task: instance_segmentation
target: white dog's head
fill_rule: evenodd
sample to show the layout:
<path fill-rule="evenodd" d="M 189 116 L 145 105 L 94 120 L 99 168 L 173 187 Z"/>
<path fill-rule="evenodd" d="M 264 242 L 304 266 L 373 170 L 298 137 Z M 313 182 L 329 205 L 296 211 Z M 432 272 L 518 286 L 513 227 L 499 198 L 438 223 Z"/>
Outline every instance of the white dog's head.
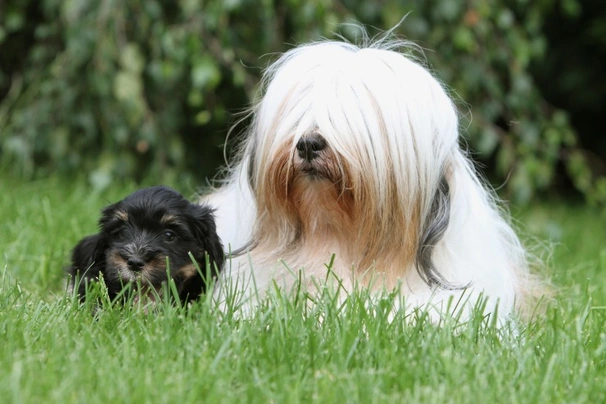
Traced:
<path fill-rule="evenodd" d="M 254 111 L 254 117 L 241 164 L 245 167 L 258 212 L 252 240 L 264 243 L 275 250 L 291 250 L 302 244 L 323 243 L 336 238 L 353 251 L 348 252 L 360 266 L 369 265 L 379 256 L 416 267 L 425 281 L 431 284 L 447 284 L 431 263 L 432 250 L 443 234 L 449 222 L 450 185 L 455 155 L 459 154 L 457 112 L 443 87 L 428 71 L 413 59 L 382 46 L 362 48 L 347 43 L 327 42 L 299 47 L 288 52 L 269 68 L 264 78 L 264 94 Z"/>

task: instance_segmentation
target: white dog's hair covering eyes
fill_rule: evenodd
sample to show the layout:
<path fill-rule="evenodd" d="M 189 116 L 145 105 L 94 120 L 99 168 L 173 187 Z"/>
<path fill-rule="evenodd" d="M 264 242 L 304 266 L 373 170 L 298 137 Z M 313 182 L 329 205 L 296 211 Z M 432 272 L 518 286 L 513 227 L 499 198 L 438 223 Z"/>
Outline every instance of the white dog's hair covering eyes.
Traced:
<path fill-rule="evenodd" d="M 377 289 L 399 287 L 408 306 L 417 307 L 432 305 L 438 316 L 450 298 L 464 298 L 470 309 L 480 295 L 488 299 L 487 312 L 498 306 L 498 318 L 505 319 L 517 305 L 523 305 L 533 288 L 524 248 L 459 146 L 459 127 L 456 109 L 443 87 L 423 66 L 400 51 L 397 43 L 380 42 L 362 47 L 346 43 L 328 41 L 304 45 L 287 52 L 265 71 L 262 96 L 252 110 L 252 121 L 239 156 L 225 184 L 203 199 L 216 209 L 217 229 L 228 251 L 245 250 L 227 263 L 215 293 L 219 299 L 224 288 L 235 288 L 246 297 L 265 293 L 274 281 L 287 289 L 297 281 L 299 269 L 307 281 L 326 278 L 326 265 L 334 254 L 333 271 L 348 289 L 359 283 Z"/>

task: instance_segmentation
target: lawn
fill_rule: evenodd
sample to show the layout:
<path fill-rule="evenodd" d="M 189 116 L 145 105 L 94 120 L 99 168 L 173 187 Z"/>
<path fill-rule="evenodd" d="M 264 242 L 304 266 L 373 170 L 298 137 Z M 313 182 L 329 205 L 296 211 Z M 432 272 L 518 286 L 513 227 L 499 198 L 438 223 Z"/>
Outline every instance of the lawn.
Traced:
<path fill-rule="evenodd" d="M 146 314 L 136 310 L 106 308 L 93 316 L 89 307 L 82 307 L 64 291 L 64 272 L 72 246 L 83 236 L 94 232 L 99 209 L 136 189 L 127 183 L 103 192 L 94 192 L 81 180 L 48 179 L 25 183 L 3 177 L 0 186 L 0 402 L 171 403 L 210 402 L 419 402 L 606 403 L 606 221 L 587 206 L 545 201 L 525 209 L 512 209 L 519 225 L 536 252 L 542 256 L 558 293 L 546 313 L 531 324 L 519 324 L 517 332 L 495 329 L 478 317 L 468 324 L 438 328 L 422 320 L 405 322 L 405 312 L 388 321 L 389 296 L 385 296 L 371 310 L 364 292 L 355 293 L 341 305 L 328 293 L 313 307 L 275 295 L 248 321 L 215 314 L 207 299 L 186 310 L 162 304 L 155 313 Z M 189 197 L 195 190 L 179 189 Z"/>

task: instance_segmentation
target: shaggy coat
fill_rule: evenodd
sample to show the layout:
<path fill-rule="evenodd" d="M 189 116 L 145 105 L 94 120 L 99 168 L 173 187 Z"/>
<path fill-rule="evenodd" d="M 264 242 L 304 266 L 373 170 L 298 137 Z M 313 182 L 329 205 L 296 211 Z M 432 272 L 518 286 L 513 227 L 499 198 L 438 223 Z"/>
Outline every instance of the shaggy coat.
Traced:
<path fill-rule="evenodd" d="M 306 285 L 327 277 L 327 265 L 348 291 L 358 284 L 378 290 L 399 288 L 410 307 L 431 307 L 435 318 L 450 312 L 455 304 L 465 317 L 481 295 L 488 300 L 486 312 L 496 312 L 502 320 L 512 312 L 516 304 L 524 305 L 530 278 L 525 251 L 506 218 L 459 145 L 459 125 L 456 107 L 440 82 L 399 43 L 381 42 L 362 47 L 346 43 L 328 41 L 301 46 L 287 52 L 265 71 L 262 96 L 252 110 L 252 120 L 245 141 L 225 183 L 202 200 L 216 209 L 218 233 L 233 257 L 220 278 L 216 297 L 223 299 L 227 290 L 239 292 L 244 300 L 265 294 L 274 283 L 288 290 L 301 276 Z"/>
<path fill-rule="evenodd" d="M 191 203 L 175 191 L 165 186 L 157 186 L 136 191 L 121 201 L 104 208 L 99 221 L 99 233 L 83 238 L 72 251 L 72 264 L 68 270 L 71 285 L 81 297 L 85 296 L 87 284 L 103 279 L 107 287 L 109 296 L 113 300 L 121 294 L 127 299 L 128 294 L 121 293 L 125 287 L 142 292 L 151 300 L 162 294 L 162 289 L 170 277 L 174 280 L 181 302 L 196 300 L 206 289 L 207 284 L 223 266 L 224 253 L 217 233 L 212 208 Z M 210 274 L 205 274 L 207 256 L 210 262 Z M 201 271 L 196 268 L 190 254 L 198 264 Z"/>

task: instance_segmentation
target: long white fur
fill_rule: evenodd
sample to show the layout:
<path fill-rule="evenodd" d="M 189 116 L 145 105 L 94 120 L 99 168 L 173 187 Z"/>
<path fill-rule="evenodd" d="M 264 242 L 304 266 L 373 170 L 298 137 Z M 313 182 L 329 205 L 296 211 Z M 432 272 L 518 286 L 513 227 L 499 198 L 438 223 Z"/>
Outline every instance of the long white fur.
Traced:
<path fill-rule="evenodd" d="M 499 319 L 506 319 L 523 298 L 528 270 L 524 248 L 459 146 L 459 125 L 456 109 L 443 87 L 422 65 L 398 49 L 398 43 L 379 42 L 363 47 L 341 42 L 326 41 L 301 46 L 287 52 L 265 71 L 262 96 L 253 109 L 253 119 L 241 152 L 224 185 L 203 199 L 215 208 L 219 235 L 230 252 L 244 247 L 248 251 L 232 259 L 219 280 L 216 295 L 220 300 L 227 289 L 234 289 L 246 298 L 263 295 L 274 282 L 287 289 L 293 285 L 300 269 L 307 280 L 326 278 L 326 265 L 334 254 L 333 271 L 349 289 L 357 282 L 379 289 L 399 287 L 409 307 L 435 307 L 436 317 L 445 313 L 448 299 L 465 299 L 464 317 L 480 295 L 488 299 L 487 312 L 492 312 L 497 305 Z M 295 170 L 295 142 L 311 133 L 318 133 L 328 142 L 336 165 L 348 182 L 345 189 L 357 218 L 341 212 L 330 182 L 304 179 L 296 183 L 301 212 L 282 218 L 272 202 L 277 193 L 295 190 L 273 190 L 268 180 L 279 156 L 292 156 L 284 170 Z M 443 174 L 447 177 L 450 190 L 450 215 L 447 229 L 433 250 L 433 262 L 438 271 L 450 284 L 469 287 L 451 290 L 428 285 L 417 273 L 413 257 L 404 251 L 413 247 L 430 217 L 433 199 Z M 365 246 L 377 256 L 365 257 L 360 252 Z M 288 187 L 287 183 L 279 182 L 272 187 Z"/>

